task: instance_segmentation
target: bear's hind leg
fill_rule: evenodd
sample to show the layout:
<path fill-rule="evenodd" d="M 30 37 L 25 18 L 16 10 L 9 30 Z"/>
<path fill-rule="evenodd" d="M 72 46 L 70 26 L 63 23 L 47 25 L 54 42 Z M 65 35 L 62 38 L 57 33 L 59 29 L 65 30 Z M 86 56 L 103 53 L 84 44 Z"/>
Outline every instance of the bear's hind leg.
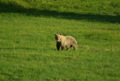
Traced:
<path fill-rule="evenodd" d="M 77 46 L 73 46 L 74 50 L 77 50 Z"/>
<path fill-rule="evenodd" d="M 76 49 L 77 51 L 77 47 L 73 47 L 75 51 Z"/>
<path fill-rule="evenodd" d="M 68 52 L 70 49 L 70 47 L 67 47 Z"/>
<path fill-rule="evenodd" d="M 71 44 L 71 46 L 67 46 L 67 50 L 69 51 L 72 46 Z"/>

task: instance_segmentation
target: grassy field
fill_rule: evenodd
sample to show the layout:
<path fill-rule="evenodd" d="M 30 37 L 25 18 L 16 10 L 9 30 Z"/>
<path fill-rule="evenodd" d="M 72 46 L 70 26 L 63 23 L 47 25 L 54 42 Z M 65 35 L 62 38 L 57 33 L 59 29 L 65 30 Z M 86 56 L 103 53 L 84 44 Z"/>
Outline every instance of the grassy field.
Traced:
<path fill-rule="evenodd" d="M 111 0 L 109 1 L 105 0 L 101 2 L 100 0 L 94 1 L 96 0 L 70 0 L 68 3 L 68 0 L 30 0 L 32 1 L 26 0 L 1 0 L 0 3 L 0 81 L 119 81 L 120 79 L 120 13 L 119 8 L 120 10 L 120 5 L 119 0 Z M 69 51 L 57 51 L 56 46 L 56 42 L 54 36 L 55 33 L 62 33 L 65 35 L 71 35 L 76 38 L 79 46 L 77 52 L 72 49 Z"/>

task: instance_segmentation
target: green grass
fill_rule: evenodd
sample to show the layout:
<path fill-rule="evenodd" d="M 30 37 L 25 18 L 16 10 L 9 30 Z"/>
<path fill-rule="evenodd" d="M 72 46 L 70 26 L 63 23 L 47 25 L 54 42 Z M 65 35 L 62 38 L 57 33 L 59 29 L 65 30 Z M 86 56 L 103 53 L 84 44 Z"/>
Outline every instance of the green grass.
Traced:
<path fill-rule="evenodd" d="M 120 22 L 119 11 L 116 9 L 120 8 L 118 1 L 111 0 L 109 1 L 105 0 L 102 2 L 98 0 L 98 1 L 93 0 L 93 2 L 90 0 L 72 0 L 67 3 L 65 3 L 69 0 L 51 0 L 51 2 L 38 0 L 31 2 L 28 0 L 11 0 L 7 1 L 1 0 L 0 3 L 0 81 L 119 81 L 120 79 Z M 72 49 L 69 51 L 57 51 L 56 46 L 56 42 L 54 36 L 55 33 L 62 33 L 65 35 L 71 35 L 76 38 L 79 46 L 77 52 Z M 105 10 L 103 14 L 100 9 L 93 7 L 97 5 L 101 5 L 101 3 L 104 4 L 101 8 L 104 7 L 108 9 L 108 11 Z M 91 5 L 90 10 L 83 10 L 79 11 L 81 7 L 86 8 L 86 7 L 90 1 L 90 4 L 97 3 L 96 5 Z M 73 1 L 80 2 L 84 2 L 80 4 L 76 3 L 71 5 Z M 43 7 L 39 7 L 42 6 L 37 3 L 41 1 Z M 65 8 L 60 10 L 61 6 Z M 76 7 L 72 8 L 73 5 L 76 5 Z M 112 10 L 112 7 L 114 7 L 115 10 Z M 109 7 L 111 10 L 109 13 Z M 110 6 L 111 3 L 113 6 Z M 58 4 L 58 2 L 62 2 Z M 16 5 L 13 3 L 17 3 Z M 70 8 L 72 9 L 70 12 Z M 55 2 L 55 4 L 52 3 Z M 46 5 L 46 7 L 43 6 Z"/>
<path fill-rule="evenodd" d="M 55 81 L 62 80 L 71 80 L 76 81 L 76 80 L 101 81 L 115 81 L 120 79 L 119 77 L 120 75 L 120 70 L 119 72 L 120 66 L 119 62 L 120 57 L 119 52 L 120 54 L 120 24 L 116 24 L 110 23 L 81 21 L 75 20 L 71 20 L 52 18 L 39 17 L 27 16 L 17 14 L 9 14 L 11 15 L 6 14 L 6 16 L 0 16 L 0 22 L 1 20 L 0 27 L 0 58 L 1 56 L 0 63 L 0 80 L 7 81 L 22 81 L 51 80 L 57 80 Z M 66 35 L 71 35 L 75 37 L 78 42 L 79 46 L 78 50 L 76 51 L 75 52 L 72 48 L 70 51 L 57 51 L 56 48 L 55 44 L 54 33 L 61 33 L 61 32 Z"/>
<path fill-rule="evenodd" d="M 34 12 L 30 12 L 33 13 L 34 13 L 36 11 L 41 10 L 57 11 L 60 12 L 71 12 L 78 13 L 89 14 L 93 14 L 106 15 L 119 16 L 120 14 L 120 0 L 108 0 L 110 1 L 106 0 L 103 1 L 99 0 L 1 0 L 0 2 L 0 6 L 3 8 L 0 8 L 1 11 L 12 12 L 16 12 L 20 11 L 18 12 L 28 11 L 30 9 L 34 9 L 34 11 Z"/>

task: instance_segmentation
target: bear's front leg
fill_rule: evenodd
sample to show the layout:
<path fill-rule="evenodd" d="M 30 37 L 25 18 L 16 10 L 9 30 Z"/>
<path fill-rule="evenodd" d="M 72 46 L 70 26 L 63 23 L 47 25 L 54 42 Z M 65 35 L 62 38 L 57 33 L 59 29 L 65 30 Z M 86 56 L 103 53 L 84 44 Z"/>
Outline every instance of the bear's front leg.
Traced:
<path fill-rule="evenodd" d="M 67 48 L 68 52 L 72 46 L 68 45 Z"/>
<path fill-rule="evenodd" d="M 59 51 L 61 44 L 62 43 L 57 42 L 56 46 L 58 51 Z"/>
<path fill-rule="evenodd" d="M 64 50 L 64 47 L 62 45 L 61 50 Z"/>

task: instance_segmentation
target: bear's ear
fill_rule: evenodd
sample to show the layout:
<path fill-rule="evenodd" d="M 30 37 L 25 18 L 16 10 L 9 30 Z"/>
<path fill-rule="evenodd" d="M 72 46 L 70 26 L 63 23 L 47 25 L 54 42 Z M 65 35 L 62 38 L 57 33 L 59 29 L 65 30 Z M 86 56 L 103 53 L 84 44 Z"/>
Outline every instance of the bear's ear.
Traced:
<path fill-rule="evenodd" d="M 55 36 L 58 37 L 58 34 L 55 33 Z"/>
<path fill-rule="evenodd" d="M 60 35 L 63 35 L 61 32 Z"/>

